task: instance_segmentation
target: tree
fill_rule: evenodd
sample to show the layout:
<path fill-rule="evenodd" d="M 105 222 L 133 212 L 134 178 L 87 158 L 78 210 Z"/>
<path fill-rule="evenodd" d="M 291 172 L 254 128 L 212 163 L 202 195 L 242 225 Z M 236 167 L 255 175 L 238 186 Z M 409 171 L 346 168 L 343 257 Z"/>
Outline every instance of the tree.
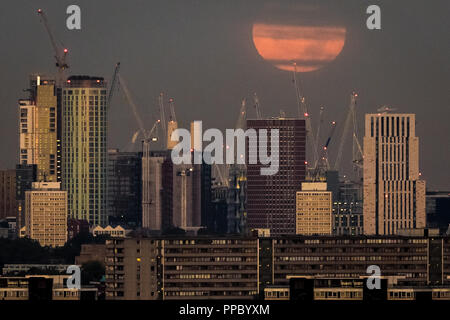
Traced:
<path fill-rule="evenodd" d="M 105 268 L 103 264 L 99 261 L 95 260 L 91 261 L 89 261 L 83 264 L 81 268 L 81 281 L 82 285 L 87 285 L 91 283 L 89 282 L 98 282 L 105 274 Z"/>

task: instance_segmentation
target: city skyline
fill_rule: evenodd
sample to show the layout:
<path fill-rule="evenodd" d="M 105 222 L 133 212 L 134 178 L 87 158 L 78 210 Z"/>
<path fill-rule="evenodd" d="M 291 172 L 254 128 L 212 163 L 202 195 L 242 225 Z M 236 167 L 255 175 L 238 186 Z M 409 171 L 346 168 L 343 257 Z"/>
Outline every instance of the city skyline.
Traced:
<path fill-rule="evenodd" d="M 115 62 L 122 61 L 122 72 L 133 87 L 133 93 L 149 128 L 157 116 L 157 98 L 161 90 L 176 99 L 179 127 L 188 127 L 190 120 L 202 118 L 207 127 L 227 128 L 232 126 L 239 110 L 239 99 L 257 92 L 260 99 L 263 116 L 276 116 L 282 108 L 290 117 L 296 114 L 296 99 L 290 72 L 278 70 L 260 56 L 253 43 L 252 30 L 253 23 L 276 23 L 276 17 L 269 18 L 267 7 L 271 2 L 239 4 L 240 11 L 225 3 L 202 5 L 202 15 L 197 15 L 194 4 L 137 4 L 124 13 L 119 4 L 105 7 L 102 11 L 86 2 L 81 2 L 83 23 L 81 31 L 68 31 L 65 27 L 65 5 L 43 1 L 41 6 L 48 11 L 56 34 L 70 50 L 70 74 L 93 74 L 110 79 Z M 441 11 L 431 7 L 416 9 L 420 4 L 413 2 L 392 4 L 380 1 L 383 12 L 383 29 L 378 31 L 366 30 L 363 4 L 348 2 L 341 9 L 326 0 L 315 9 L 325 14 L 321 24 L 338 23 L 347 27 L 344 47 L 338 56 L 316 71 L 299 74 L 311 112 L 313 123 L 317 122 L 319 106 L 323 104 L 327 113 L 324 119 L 343 123 L 346 110 L 348 93 L 355 89 L 359 95 L 358 107 L 359 131 L 363 129 L 362 117 L 367 113 L 375 113 L 378 107 L 388 105 L 403 113 L 415 113 L 417 120 L 417 136 L 421 137 L 420 144 L 420 170 L 429 190 L 448 189 L 449 173 L 444 160 L 449 151 L 439 145 L 448 145 L 448 126 L 445 121 L 448 110 L 445 106 L 445 85 L 448 81 L 448 70 L 442 68 L 446 58 L 445 26 L 448 22 Z M 16 139 L 2 139 L 0 149 L 17 150 L 17 102 L 26 96 L 19 88 L 25 88 L 29 73 L 39 72 L 45 74 L 53 73 L 52 57 L 48 40 L 32 5 L 19 2 L 9 6 L 9 16 L 2 19 L 3 23 L 11 23 L 10 19 L 19 13 L 29 17 L 17 30 L 16 38 L 27 37 L 30 41 L 19 43 L 3 33 L 4 58 L 19 58 L 25 50 L 22 43 L 35 48 L 35 54 L 13 70 L 7 65 L 0 79 L 7 90 L 2 93 L 5 115 L 2 119 L 1 133 Z M 108 147 L 124 149 L 137 126 L 120 93 L 113 99 L 109 119 L 110 131 Z M 292 11 L 301 13 L 304 8 L 288 1 L 279 3 L 277 14 L 285 12 L 292 24 Z M 18 152 L 12 152 L 1 159 L 0 169 L 14 168 Z M 166 20 L 148 17 L 170 10 L 172 16 Z M 412 21 L 420 23 L 417 32 L 405 33 Z M 134 27 L 119 21 L 128 21 L 133 16 Z M 403 7 L 409 8 L 407 17 L 400 13 Z M 188 18 L 176 19 L 185 12 L 181 8 L 186 9 Z M 126 44 L 111 47 L 111 40 Z M 98 45 L 93 49 L 85 51 L 94 41 Z M 334 152 L 337 145 L 331 145 L 330 154 Z M 427 57 L 432 57 L 434 63 L 429 65 Z M 433 38 L 427 38 L 428 31 L 433 32 Z M 111 28 L 110 21 L 115 21 L 116 27 Z M 133 48 L 124 52 L 120 47 Z M 435 143 L 437 136 L 442 143 Z M 95 34 L 103 34 L 100 40 Z M 233 16 L 234 11 L 243 12 Z"/>
<path fill-rule="evenodd" d="M 3 107 L 0 122 L 0 216 L 0 300 L 14 300 L 47 301 L 106 300 L 102 314 L 127 300 L 173 300 L 174 304 L 152 304 L 156 311 L 164 310 L 166 318 L 190 316 L 255 315 L 278 316 L 277 301 L 290 301 L 284 306 L 297 308 L 323 302 L 413 303 L 450 301 L 450 171 L 446 160 L 450 157 L 450 110 L 448 103 L 450 2 L 425 5 L 418 0 L 363 2 L 359 0 L 251 0 L 245 1 L 173 0 L 134 1 L 106 0 L 73 2 L 44 0 L 34 3 L 18 0 L 5 5 L 0 14 L 0 54 L 4 63 L 0 77 L 0 101 Z"/>

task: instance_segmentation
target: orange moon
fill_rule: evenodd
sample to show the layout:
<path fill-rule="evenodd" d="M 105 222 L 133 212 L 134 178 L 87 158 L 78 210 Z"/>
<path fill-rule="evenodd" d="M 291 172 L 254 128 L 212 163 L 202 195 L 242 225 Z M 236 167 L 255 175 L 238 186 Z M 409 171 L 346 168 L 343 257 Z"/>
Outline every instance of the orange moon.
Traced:
<path fill-rule="evenodd" d="M 324 26 L 306 26 L 278 25 L 257 23 L 253 25 L 253 42 L 260 56 L 272 64 L 279 69 L 289 71 L 293 71 L 293 62 L 296 63 L 298 72 L 311 72 L 319 69 L 335 59 L 340 53 L 344 46 L 346 35 L 346 29 L 342 27 Z"/>

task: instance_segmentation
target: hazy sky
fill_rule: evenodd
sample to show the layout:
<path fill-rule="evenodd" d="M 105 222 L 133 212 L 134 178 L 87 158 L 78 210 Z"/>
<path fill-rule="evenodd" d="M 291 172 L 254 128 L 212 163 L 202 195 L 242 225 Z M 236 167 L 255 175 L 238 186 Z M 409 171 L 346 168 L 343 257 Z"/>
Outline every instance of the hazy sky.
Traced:
<path fill-rule="evenodd" d="M 313 119 L 317 120 L 319 105 L 326 107 L 326 121 L 336 120 L 341 125 L 347 111 L 351 90 L 359 92 L 358 108 L 360 135 L 364 132 L 362 120 L 364 113 L 375 112 L 380 106 L 388 105 L 403 113 L 415 113 L 420 144 L 420 169 L 429 189 L 450 189 L 449 159 L 450 83 L 449 1 L 374 1 L 241 1 L 181 0 L 177 1 L 123 0 L 68 1 L 8 0 L 3 2 L 0 14 L 0 104 L 2 111 L 0 122 L 0 169 L 13 168 L 17 160 L 18 146 L 17 100 L 25 95 L 22 90 L 27 87 L 28 75 L 35 72 L 54 73 L 54 60 L 49 40 L 35 10 L 45 8 L 56 37 L 69 48 L 70 73 L 97 75 L 110 79 L 116 62 L 121 61 L 121 73 L 127 82 L 148 126 L 157 118 L 157 95 L 162 91 L 175 99 L 176 113 L 181 126 L 188 127 L 190 120 L 204 120 L 204 127 L 233 128 L 237 118 L 241 99 L 258 92 L 263 116 L 276 116 L 281 108 L 289 116 L 296 116 L 296 101 L 291 72 L 278 69 L 259 55 L 252 38 L 253 23 L 297 25 L 337 26 L 346 28 L 345 45 L 337 58 L 316 71 L 299 74 Z M 110 109 L 110 147 L 125 148 L 138 127 L 119 90 Z M 69 31 L 66 27 L 66 6 L 78 3 L 82 11 L 81 31 Z M 382 30 L 367 30 L 365 9 L 371 4 L 380 4 Z M 333 159 L 340 133 L 339 127 L 329 150 Z M 349 156 L 344 156 L 344 161 L 350 162 Z"/>

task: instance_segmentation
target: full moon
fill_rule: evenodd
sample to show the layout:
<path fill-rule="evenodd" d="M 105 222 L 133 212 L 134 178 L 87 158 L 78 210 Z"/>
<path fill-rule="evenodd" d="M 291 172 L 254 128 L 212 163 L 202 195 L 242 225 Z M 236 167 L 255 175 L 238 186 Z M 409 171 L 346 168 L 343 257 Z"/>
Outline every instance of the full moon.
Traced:
<path fill-rule="evenodd" d="M 298 72 L 309 72 L 317 70 L 334 60 L 340 53 L 344 46 L 346 35 L 346 30 L 344 27 L 326 26 L 302 26 L 275 24 L 254 23 L 253 27 L 252 34 L 254 44 L 260 56 L 272 64 L 279 69 L 283 70 L 292 71 L 294 61 Z"/>

